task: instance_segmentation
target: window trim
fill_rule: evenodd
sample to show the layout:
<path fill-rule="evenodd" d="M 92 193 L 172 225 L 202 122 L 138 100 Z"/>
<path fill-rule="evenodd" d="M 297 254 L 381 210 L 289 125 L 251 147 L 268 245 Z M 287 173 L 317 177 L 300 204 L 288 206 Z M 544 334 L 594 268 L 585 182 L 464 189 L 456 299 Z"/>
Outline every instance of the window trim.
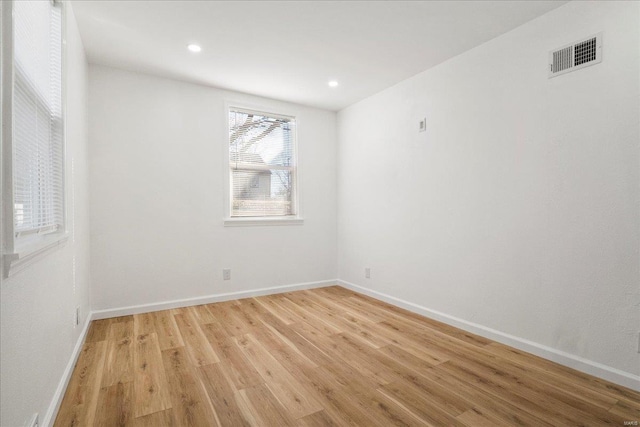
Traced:
<path fill-rule="evenodd" d="M 24 269 L 65 243 L 69 239 L 67 192 L 69 190 L 67 168 L 67 91 L 66 78 L 67 74 L 66 23 L 66 5 L 64 1 L 56 0 L 55 4 L 61 8 L 61 97 L 62 131 L 62 197 L 63 205 L 61 226 L 54 232 L 28 232 L 16 237 L 14 218 L 13 147 L 13 98 L 14 72 L 13 13 L 13 1 L 0 2 L 2 26 L 2 49 L 0 53 L 2 72 L 2 79 L 0 89 L 3 95 L 1 109 L 2 129 L 0 141 L 0 147 L 2 151 L 1 174 L 3 196 L 0 222 L 2 226 L 2 277 L 7 278 Z"/>
<path fill-rule="evenodd" d="M 223 226 L 228 227 L 259 226 L 272 226 L 303 225 L 304 219 L 302 213 L 301 192 L 301 165 L 298 140 L 300 125 L 299 115 L 281 108 L 262 105 L 254 105 L 244 102 L 236 102 L 232 100 L 225 100 L 224 132 L 223 137 L 223 183 L 224 187 L 223 220 Z M 294 190 L 292 196 L 292 203 L 295 207 L 296 215 L 277 216 L 235 217 L 231 216 L 231 209 L 233 197 L 231 185 L 231 176 L 229 134 L 229 114 L 230 110 L 263 114 L 272 117 L 295 119 L 294 153 L 295 159 Z"/>

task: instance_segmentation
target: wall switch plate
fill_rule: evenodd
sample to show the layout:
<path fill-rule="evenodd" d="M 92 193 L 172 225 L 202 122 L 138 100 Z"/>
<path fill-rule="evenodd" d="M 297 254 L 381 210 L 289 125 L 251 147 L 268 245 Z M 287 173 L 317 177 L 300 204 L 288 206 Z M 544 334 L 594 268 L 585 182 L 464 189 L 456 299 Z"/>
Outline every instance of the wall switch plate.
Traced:
<path fill-rule="evenodd" d="M 230 280 L 231 278 L 231 269 L 223 269 L 223 280 Z"/>
<path fill-rule="evenodd" d="M 366 269 L 365 267 L 365 276 L 366 278 L 370 278 L 370 271 L 371 269 L 367 267 Z"/>
<path fill-rule="evenodd" d="M 426 131 L 426 118 L 423 118 L 423 119 L 419 121 L 419 132 L 423 132 Z"/>

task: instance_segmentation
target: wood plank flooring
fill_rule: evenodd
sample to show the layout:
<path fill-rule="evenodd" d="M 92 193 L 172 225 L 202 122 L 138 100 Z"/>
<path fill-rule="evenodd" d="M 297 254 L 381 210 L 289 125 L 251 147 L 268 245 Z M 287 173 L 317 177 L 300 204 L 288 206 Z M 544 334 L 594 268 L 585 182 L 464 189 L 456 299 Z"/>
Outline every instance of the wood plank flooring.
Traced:
<path fill-rule="evenodd" d="M 508 426 L 516 425 L 545 426 L 623 426 L 627 422 L 640 421 L 640 393 L 588 375 L 339 287 L 329 287 L 95 321 L 92 323 L 56 419 L 55 426 L 379 426 L 403 425 Z"/>

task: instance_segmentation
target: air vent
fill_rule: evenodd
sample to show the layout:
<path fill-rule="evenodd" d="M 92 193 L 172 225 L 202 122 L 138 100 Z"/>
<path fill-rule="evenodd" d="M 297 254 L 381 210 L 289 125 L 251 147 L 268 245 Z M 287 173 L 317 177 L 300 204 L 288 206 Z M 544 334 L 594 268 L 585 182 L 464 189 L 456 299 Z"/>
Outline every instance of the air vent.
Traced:
<path fill-rule="evenodd" d="M 593 36 L 578 41 L 571 44 L 549 52 L 549 78 L 602 62 L 602 32 Z"/>

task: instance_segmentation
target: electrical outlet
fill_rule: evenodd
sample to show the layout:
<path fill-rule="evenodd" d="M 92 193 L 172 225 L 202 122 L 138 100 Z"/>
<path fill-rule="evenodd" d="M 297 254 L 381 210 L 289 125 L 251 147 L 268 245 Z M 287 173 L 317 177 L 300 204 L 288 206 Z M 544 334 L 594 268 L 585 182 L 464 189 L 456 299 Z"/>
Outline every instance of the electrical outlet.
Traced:
<path fill-rule="evenodd" d="M 640 331 L 638 334 L 638 345 L 637 352 L 640 353 Z"/>
<path fill-rule="evenodd" d="M 230 280 L 231 278 L 231 269 L 223 269 L 223 280 Z"/>
<path fill-rule="evenodd" d="M 370 278 L 371 269 L 368 267 L 366 268 L 365 269 L 365 276 L 367 279 Z"/>
<path fill-rule="evenodd" d="M 423 132 L 426 131 L 426 118 L 423 118 L 423 119 L 419 121 L 419 132 Z"/>
<path fill-rule="evenodd" d="M 80 307 L 76 307 L 75 314 L 75 318 L 74 327 L 79 325 L 80 323 Z"/>
<path fill-rule="evenodd" d="M 26 427 L 39 427 L 38 413 L 35 413 L 30 420 L 26 425 Z"/>

